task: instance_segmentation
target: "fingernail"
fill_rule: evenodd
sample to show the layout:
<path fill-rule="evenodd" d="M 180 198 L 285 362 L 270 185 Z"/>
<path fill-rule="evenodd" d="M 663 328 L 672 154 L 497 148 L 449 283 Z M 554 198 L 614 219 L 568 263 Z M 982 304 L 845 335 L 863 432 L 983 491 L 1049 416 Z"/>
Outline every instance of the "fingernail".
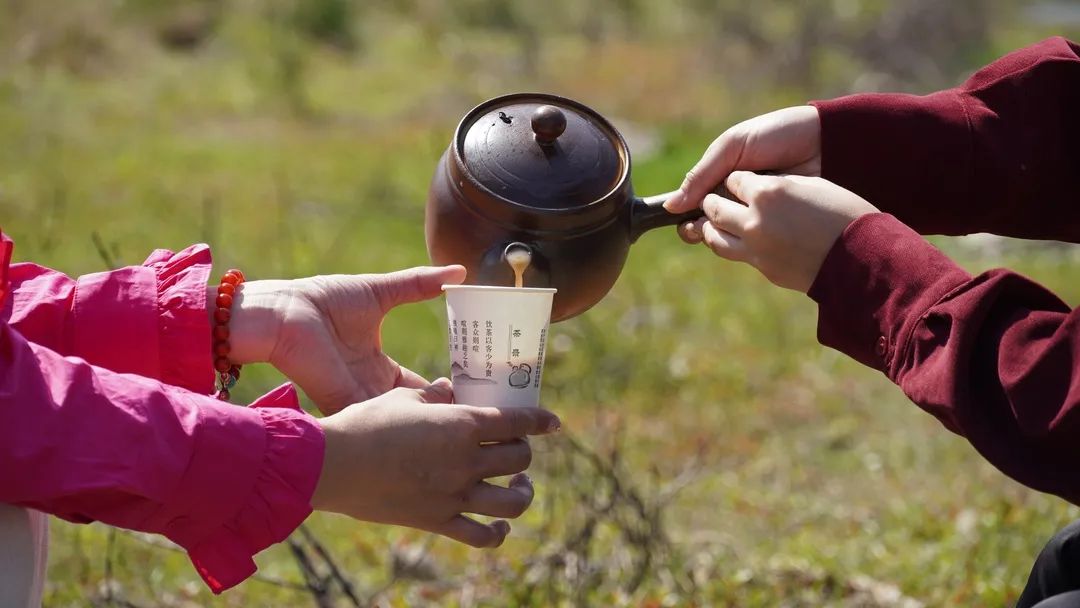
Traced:
<path fill-rule="evenodd" d="M 546 431 L 548 433 L 553 433 L 561 431 L 561 422 L 558 418 L 554 418 L 549 421 Z"/>
<path fill-rule="evenodd" d="M 496 548 L 502 544 L 511 531 L 511 526 L 506 520 L 497 520 L 492 524 L 497 530 L 499 536 L 493 540 L 491 547 Z"/>
<path fill-rule="evenodd" d="M 531 490 L 533 486 L 533 483 L 530 476 L 523 472 L 513 476 L 509 483 L 509 487 L 515 490 L 519 488 L 527 490 Z"/>
<path fill-rule="evenodd" d="M 439 377 L 431 384 L 435 385 L 439 385 L 448 388 L 452 388 L 452 382 L 448 378 L 444 377 Z"/>
<path fill-rule="evenodd" d="M 670 210 L 676 203 L 681 201 L 684 196 L 684 194 L 681 189 L 673 193 L 671 197 L 664 201 L 663 206 L 665 210 Z"/>

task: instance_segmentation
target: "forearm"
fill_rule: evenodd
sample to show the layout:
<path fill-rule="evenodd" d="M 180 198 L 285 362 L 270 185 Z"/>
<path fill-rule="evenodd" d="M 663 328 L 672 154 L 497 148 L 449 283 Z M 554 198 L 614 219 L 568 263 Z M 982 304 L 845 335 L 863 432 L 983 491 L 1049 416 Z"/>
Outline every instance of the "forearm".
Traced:
<path fill-rule="evenodd" d="M 1009 236 L 1080 241 L 1080 116 L 1080 53 L 1077 46 L 1059 37 L 1011 53 L 982 69 L 960 87 L 926 96 L 891 94 L 866 94 L 816 102 L 821 122 L 822 176 L 855 192 L 923 234 L 962 234 L 985 231 Z"/>
<path fill-rule="evenodd" d="M 819 340 L 887 374 L 919 406 L 939 419 L 948 428 L 968 439 L 986 459 L 1019 482 L 1080 504 L 1080 485 L 1076 464 L 1080 459 L 1080 370 L 1071 364 L 1080 356 L 1080 313 L 1074 312 L 1047 290 L 1015 274 L 1000 270 L 972 277 L 890 215 L 868 215 L 852 224 L 830 253 L 809 295 L 819 303 Z"/>
<path fill-rule="evenodd" d="M 77 356 L 97 366 L 119 372 L 135 374 L 203 393 L 211 393 L 213 377 L 206 293 L 211 261 L 209 249 L 204 245 L 197 245 L 175 254 L 161 250 L 154 252 L 145 264 L 71 278 L 59 272 L 33 264 L 14 264 L 9 269 L 10 314 L 6 321 L 29 341 L 65 356 Z"/>
<path fill-rule="evenodd" d="M 255 570 L 250 556 L 286 536 L 310 511 L 310 500 L 321 469 L 324 437 L 315 420 L 300 411 L 292 387 L 281 388 L 247 409 L 137 376 L 115 373 L 27 342 L 7 325 L 0 326 L 0 408 L 4 422 L 0 427 L 0 502 L 32 507 L 78 523 L 94 521 L 165 535 L 188 550 L 199 571 L 216 592 L 235 584 Z"/>

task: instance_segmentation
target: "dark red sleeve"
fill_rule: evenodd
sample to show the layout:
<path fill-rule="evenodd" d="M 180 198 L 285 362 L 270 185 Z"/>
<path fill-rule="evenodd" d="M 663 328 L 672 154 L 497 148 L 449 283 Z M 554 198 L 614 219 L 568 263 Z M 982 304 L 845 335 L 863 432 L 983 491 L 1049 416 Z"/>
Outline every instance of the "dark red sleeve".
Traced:
<path fill-rule="evenodd" d="M 982 69 L 960 87 L 924 96 L 897 94 L 862 94 L 813 103 L 819 109 L 822 127 L 822 176 L 855 192 L 923 234 L 961 234 L 987 232 L 1017 237 L 1080 241 L 1080 47 L 1059 36 L 1011 53 Z"/>
<path fill-rule="evenodd" d="M 998 269 L 972 277 L 903 223 L 888 214 L 871 214 L 853 222 L 830 251 L 809 294 L 819 305 L 818 340 L 886 373 L 921 408 L 938 418 L 947 428 L 967 438 L 985 458 L 1009 476 L 1026 485 L 1080 504 L 1080 315 L 1043 287 L 1014 273 Z"/>

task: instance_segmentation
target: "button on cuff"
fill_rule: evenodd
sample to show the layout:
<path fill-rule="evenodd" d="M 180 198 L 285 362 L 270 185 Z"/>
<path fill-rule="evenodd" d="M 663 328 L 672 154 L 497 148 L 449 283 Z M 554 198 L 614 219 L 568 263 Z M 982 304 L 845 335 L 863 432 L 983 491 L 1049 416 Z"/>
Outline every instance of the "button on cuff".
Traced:
<path fill-rule="evenodd" d="M 879 357 L 884 358 L 888 351 L 888 339 L 884 336 L 879 336 L 875 348 L 875 352 Z"/>

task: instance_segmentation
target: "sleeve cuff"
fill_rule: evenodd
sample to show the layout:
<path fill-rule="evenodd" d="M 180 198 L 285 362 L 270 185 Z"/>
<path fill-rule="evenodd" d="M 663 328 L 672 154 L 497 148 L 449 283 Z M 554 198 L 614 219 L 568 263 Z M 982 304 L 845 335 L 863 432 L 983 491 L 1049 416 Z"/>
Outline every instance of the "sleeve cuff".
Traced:
<path fill-rule="evenodd" d="M 211 254 L 208 246 L 200 244 L 191 246 L 176 254 L 162 250 L 155 251 L 145 263 L 155 270 L 156 277 L 157 330 L 159 335 L 160 381 L 203 394 L 212 392 L 214 379 L 211 352 L 211 332 L 207 309 L 207 287 L 211 271 Z"/>
<path fill-rule="evenodd" d="M 971 278 L 943 253 L 891 215 L 878 213 L 866 215 L 852 222 L 830 250 L 808 294 L 819 305 L 818 338 L 822 344 L 845 353 L 863 364 L 889 374 L 895 353 L 902 352 L 916 323 L 928 309 Z"/>
<path fill-rule="evenodd" d="M 206 297 L 206 288 L 211 268 L 210 250 L 206 245 L 194 245 L 176 254 L 162 250 L 155 251 L 144 265 L 81 276 L 77 282 L 72 310 L 72 353 L 107 369 L 149 377 L 202 394 L 207 394 L 213 391 L 213 371 Z"/>
<path fill-rule="evenodd" d="M 262 451 L 246 464 L 253 469 L 253 482 L 243 490 L 233 514 L 216 529 L 196 540 L 188 538 L 186 543 L 175 540 L 187 549 L 193 565 L 214 593 L 219 593 L 240 583 L 257 570 L 253 556 L 271 545 L 282 541 L 313 512 L 310 502 L 321 472 L 324 452 L 324 434 L 315 419 L 300 409 L 296 391 L 291 384 L 286 384 L 262 397 L 251 405 L 251 411 L 260 418 L 265 431 Z M 227 461 L 219 460 L 212 465 L 219 470 L 232 467 Z M 235 471 L 230 471 L 229 477 L 237 478 Z"/>

